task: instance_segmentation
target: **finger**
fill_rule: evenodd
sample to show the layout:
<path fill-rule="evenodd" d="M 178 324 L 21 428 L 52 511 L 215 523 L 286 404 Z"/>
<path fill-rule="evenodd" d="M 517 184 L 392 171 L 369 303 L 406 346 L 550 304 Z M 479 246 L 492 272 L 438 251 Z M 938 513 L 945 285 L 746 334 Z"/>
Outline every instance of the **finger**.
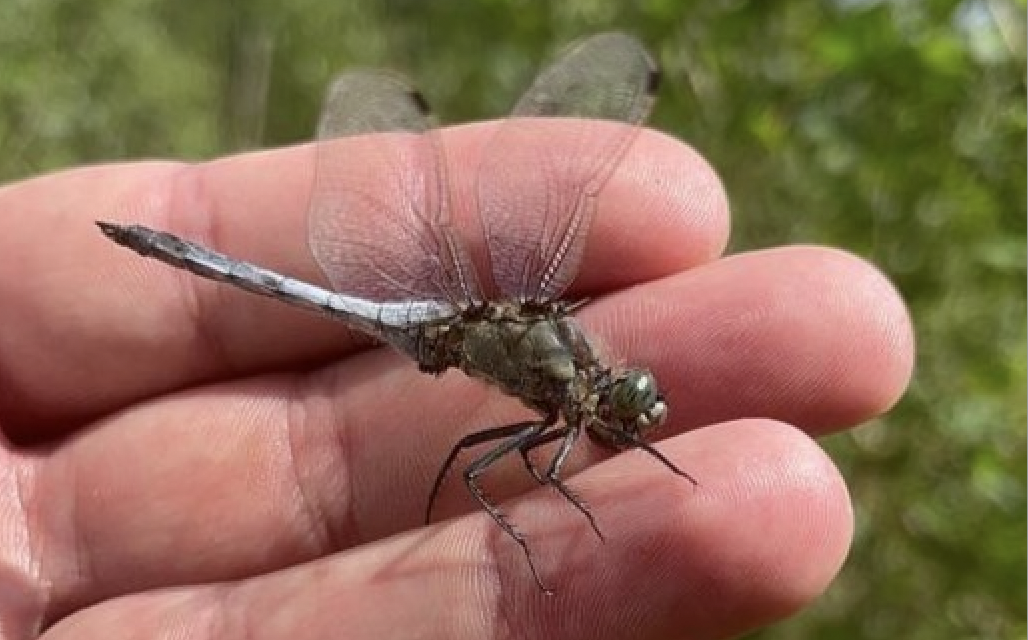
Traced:
<path fill-rule="evenodd" d="M 375 350 L 307 379 L 284 375 L 191 391 L 134 408 L 105 422 L 42 462 L 34 499 L 48 508 L 38 538 L 49 541 L 44 557 L 56 559 L 48 570 L 62 600 L 78 602 L 120 588 L 212 581 L 264 572 L 393 534 L 421 523 L 431 482 L 445 453 L 462 434 L 527 417 L 517 404 L 458 374 L 434 378 L 420 374 L 397 354 Z M 744 255 L 636 289 L 631 302 L 616 296 L 596 303 L 589 323 L 611 344 L 634 354 L 632 361 L 652 368 L 665 385 L 672 414 L 667 434 L 698 425 L 697 416 L 799 415 L 798 426 L 814 433 L 871 417 L 894 403 L 909 375 L 911 355 L 904 308 L 881 275 L 859 260 L 832 250 L 799 248 Z M 499 500 L 530 488 L 532 482 L 516 459 L 488 471 L 489 492 Z M 454 471 L 440 498 L 436 518 L 477 509 Z M 566 465 L 568 475 L 607 454 L 583 444 Z M 91 566 L 91 581 L 66 585 L 59 580 L 77 566 Z M 752 320 L 732 326 L 725 320 L 756 309 Z M 674 335 L 675 340 L 645 341 L 642 337 Z M 751 367 L 756 383 L 737 372 Z"/>
<path fill-rule="evenodd" d="M 201 381 L 298 364 L 367 347 L 366 341 L 332 323 L 267 300 L 148 261 L 108 242 L 93 225 L 94 218 L 131 220 L 182 235 L 230 254 L 306 280 L 321 280 L 306 246 L 306 206 L 312 174 L 313 146 L 234 157 L 194 166 L 154 163 L 90 168 L 15 185 L 0 190 L 0 212 L 12 212 L 0 243 L 0 253 L 13 268 L 0 271 L 0 308 L 4 308 L 4 325 L 0 337 L 0 412 L 9 430 L 44 429 L 48 423 L 75 421 L 133 400 Z M 707 164 L 686 146 L 654 132 L 644 131 L 603 193 L 578 285 L 580 292 L 595 292 L 659 277 L 714 258 L 723 249 L 727 233 L 727 207 L 719 182 Z M 449 130 L 444 134 L 450 152 L 455 206 L 465 209 L 474 205 L 475 169 L 494 125 L 484 124 Z M 380 142 L 375 136 L 337 142 L 351 147 L 356 171 L 361 155 Z"/>
<path fill-rule="evenodd" d="M 642 456 L 620 456 L 577 477 L 576 486 L 596 499 L 594 506 L 608 539 L 599 544 L 581 517 L 543 489 L 512 506 L 511 516 L 526 531 L 539 567 L 556 594 L 547 597 L 533 584 L 520 551 L 483 513 L 243 583 L 157 592 L 115 600 L 71 616 L 45 638 L 101 637 L 115 627 L 149 638 L 175 634 L 197 638 L 326 637 L 346 628 L 348 638 L 424 637 L 477 638 L 492 636 L 586 638 L 664 638 L 686 633 L 691 638 L 728 638 L 791 614 L 822 592 L 839 568 L 849 544 L 852 525 L 846 487 L 820 449 L 801 433 L 777 422 L 755 420 L 719 425 L 663 444 L 666 454 L 692 467 L 703 480 L 697 489 Z"/>
<path fill-rule="evenodd" d="M 683 429 L 749 416 L 765 416 L 795 424 L 816 436 L 854 425 L 886 412 L 903 395 L 913 371 L 914 339 L 909 313 L 895 288 L 872 264 L 837 249 L 809 246 L 793 246 L 737 255 L 659 282 L 613 295 L 605 301 L 613 312 L 597 309 L 595 315 L 582 313 L 594 334 L 607 337 L 615 353 L 632 354 L 632 361 L 651 365 L 667 388 L 676 426 Z M 662 340 L 655 336 L 674 336 L 674 341 Z"/>

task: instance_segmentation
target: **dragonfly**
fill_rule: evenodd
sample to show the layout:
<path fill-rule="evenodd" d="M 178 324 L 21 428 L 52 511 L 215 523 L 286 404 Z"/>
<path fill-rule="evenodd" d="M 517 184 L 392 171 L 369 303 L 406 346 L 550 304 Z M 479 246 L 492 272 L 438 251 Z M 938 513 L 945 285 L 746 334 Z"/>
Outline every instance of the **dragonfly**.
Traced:
<path fill-rule="evenodd" d="M 537 417 L 471 433 L 454 444 L 438 472 L 428 496 L 425 523 L 431 523 L 433 504 L 450 469 L 465 450 L 492 445 L 463 468 L 466 489 L 506 535 L 520 546 L 537 586 L 552 595 L 540 576 L 526 538 L 482 488 L 483 474 L 501 459 L 517 454 L 536 483 L 553 488 L 581 513 L 600 540 L 604 537 L 586 502 L 566 484 L 561 469 L 583 433 L 602 446 L 615 450 L 640 449 L 695 486 L 696 480 L 647 442 L 648 434 L 667 420 L 668 405 L 651 370 L 607 364 L 573 315 L 583 304 L 562 299 L 577 276 L 601 191 L 633 143 L 654 102 L 660 74 L 654 59 L 634 36 L 615 32 L 593 35 L 571 46 L 538 76 L 492 135 L 477 171 L 477 209 L 491 273 L 479 274 L 451 205 L 444 145 L 424 97 L 401 77 L 381 71 L 349 71 L 338 77 L 328 89 L 317 132 L 316 166 L 308 217 L 308 245 L 331 290 L 231 257 L 175 235 L 134 224 L 96 222 L 105 236 L 114 242 L 178 268 L 322 314 L 388 344 L 416 361 L 421 371 L 435 375 L 453 367 L 522 401 Z M 382 133 L 359 168 L 335 139 Z M 548 444 L 547 464 L 537 465 L 533 453 Z"/>

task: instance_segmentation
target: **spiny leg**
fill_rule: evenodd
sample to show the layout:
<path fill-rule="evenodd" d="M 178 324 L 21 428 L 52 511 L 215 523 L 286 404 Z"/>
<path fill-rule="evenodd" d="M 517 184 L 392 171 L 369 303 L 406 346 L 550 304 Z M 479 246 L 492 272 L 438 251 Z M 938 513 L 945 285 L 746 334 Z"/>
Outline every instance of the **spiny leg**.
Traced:
<path fill-rule="evenodd" d="M 585 515 L 591 527 L 601 541 L 606 541 L 585 501 L 571 490 L 563 481 L 560 476 L 561 470 L 574 445 L 581 435 L 582 429 L 580 425 L 576 425 L 570 428 L 557 452 L 552 459 L 547 471 L 546 477 L 561 493 Z"/>
<path fill-rule="evenodd" d="M 440 469 L 436 477 L 431 490 L 426 510 L 425 523 L 429 524 L 434 503 L 446 475 L 459 454 L 464 450 L 484 443 L 515 436 L 531 428 L 541 424 L 545 426 L 548 422 L 530 421 L 518 423 L 484 430 L 466 435 L 454 445 Z"/>
<path fill-rule="evenodd" d="M 569 428 L 565 426 L 558 429 L 543 432 L 534 438 L 525 443 L 518 449 L 526 468 L 539 485 L 544 485 L 548 484 L 547 480 L 542 473 L 541 474 L 529 455 L 532 450 L 538 447 L 562 438 L 567 434 Z"/>
<path fill-rule="evenodd" d="M 605 539 L 585 501 L 576 493 L 567 486 L 559 476 L 560 468 L 570 451 L 571 447 L 580 435 L 581 431 L 580 427 L 566 427 L 542 433 L 524 444 L 520 449 L 521 454 L 526 466 L 539 483 L 552 485 L 567 500 L 584 515 L 593 530 L 602 542 Z M 564 439 L 563 444 L 552 460 L 544 476 L 538 472 L 528 455 L 530 450 L 559 439 Z"/>
<path fill-rule="evenodd" d="M 464 475 L 465 483 L 471 493 L 502 530 L 506 533 L 521 547 L 536 583 L 543 592 L 549 595 L 553 593 L 543 582 L 539 574 L 524 536 L 516 529 L 495 503 L 491 501 L 477 481 L 484 472 L 497 461 L 537 436 L 553 422 L 544 421 L 543 422 L 529 423 L 518 433 L 474 461 L 465 470 Z"/>
<path fill-rule="evenodd" d="M 590 427 L 601 430 L 610 435 L 612 439 L 633 447 L 641 449 L 656 459 L 674 473 L 690 481 L 694 486 L 698 486 L 698 481 L 692 476 L 678 467 L 665 456 L 651 445 L 634 434 L 627 431 L 613 429 L 601 423 L 595 423 Z"/>

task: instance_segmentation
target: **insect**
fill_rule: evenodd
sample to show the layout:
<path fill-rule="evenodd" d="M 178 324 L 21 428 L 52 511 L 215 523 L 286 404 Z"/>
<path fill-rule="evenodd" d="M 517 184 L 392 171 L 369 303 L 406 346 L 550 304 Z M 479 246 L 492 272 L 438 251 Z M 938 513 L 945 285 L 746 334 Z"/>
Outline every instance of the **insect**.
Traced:
<path fill-rule="evenodd" d="M 497 525 L 521 547 L 538 586 L 547 593 L 525 538 L 483 491 L 479 479 L 496 461 L 516 452 L 538 484 L 551 486 L 583 514 L 598 536 L 603 537 L 589 508 L 561 479 L 562 466 L 583 433 L 614 449 L 639 448 L 694 485 L 696 481 L 644 440 L 648 432 L 664 422 L 669 408 L 652 372 L 641 368 L 617 368 L 604 363 L 572 314 L 580 306 L 560 299 L 578 273 L 599 193 L 635 138 L 654 101 L 659 75 L 656 64 L 636 39 L 623 33 L 602 33 L 579 42 L 541 72 L 493 136 L 478 170 L 477 197 L 495 294 L 487 295 L 451 215 L 444 149 L 422 96 L 397 76 L 376 72 L 348 72 L 330 86 L 320 121 L 316 176 L 309 216 L 309 246 L 333 291 L 226 256 L 177 236 L 140 226 L 97 222 L 104 234 L 115 242 L 179 268 L 323 314 L 388 343 L 415 360 L 422 371 L 436 375 L 452 367 L 495 385 L 537 412 L 538 418 L 468 434 L 452 447 L 429 492 L 426 523 L 446 473 L 463 450 L 490 443 L 494 446 L 471 461 L 462 473 L 468 489 Z M 401 131 L 407 136 L 386 136 L 358 171 L 331 141 L 339 137 Z M 548 443 L 555 449 L 544 468 L 535 465 L 530 453 Z M 555 125 L 560 127 L 573 149 L 553 144 Z"/>

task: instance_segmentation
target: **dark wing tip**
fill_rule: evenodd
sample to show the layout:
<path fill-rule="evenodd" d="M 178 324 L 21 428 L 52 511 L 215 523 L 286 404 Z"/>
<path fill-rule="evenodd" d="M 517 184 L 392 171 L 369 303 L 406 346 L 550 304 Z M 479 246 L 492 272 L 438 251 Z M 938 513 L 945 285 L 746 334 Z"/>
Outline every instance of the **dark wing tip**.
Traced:
<path fill-rule="evenodd" d="M 410 87 L 408 94 L 410 98 L 411 102 L 420 113 L 427 118 L 432 116 L 432 110 L 427 100 L 419 90 Z"/>
<path fill-rule="evenodd" d="M 658 93 L 663 81 L 663 72 L 659 65 L 656 64 L 648 76 L 646 88 L 647 95 L 654 96 Z"/>

